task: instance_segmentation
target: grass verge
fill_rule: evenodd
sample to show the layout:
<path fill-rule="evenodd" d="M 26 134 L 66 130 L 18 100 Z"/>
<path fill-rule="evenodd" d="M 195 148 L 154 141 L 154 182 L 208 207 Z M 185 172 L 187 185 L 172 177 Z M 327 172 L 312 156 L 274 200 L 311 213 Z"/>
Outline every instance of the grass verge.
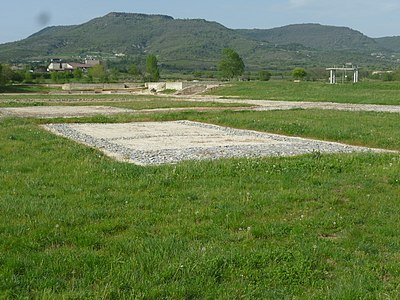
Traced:
<path fill-rule="evenodd" d="M 0 107 L 15 107 L 38 106 L 108 106 L 131 109 L 137 110 L 144 109 L 167 108 L 179 108 L 202 107 L 248 107 L 252 105 L 237 103 L 221 103 L 209 101 L 207 102 L 196 102 L 162 98 L 155 98 L 145 99 L 141 98 L 137 99 L 129 99 L 122 101 L 118 99 L 111 100 L 106 98 L 102 100 L 94 97 L 91 101 L 87 99 L 81 99 L 73 101 L 56 99 L 39 101 L 19 101 L 11 100 L 0 102 Z"/>
<path fill-rule="evenodd" d="M 354 84 L 345 84 L 331 85 L 326 83 L 316 82 L 302 82 L 298 83 L 287 81 L 281 81 L 273 80 L 266 82 L 238 82 L 229 84 L 213 90 L 209 94 L 220 96 L 229 97 L 235 97 L 245 99 L 271 100 L 290 101 L 332 102 L 343 103 L 373 104 L 394 105 L 400 105 L 400 100 L 399 96 L 400 86 L 397 82 L 381 82 L 367 81 Z"/>
<path fill-rule="evenodd" d="M 0 298 L 114 298 L 118 299 L 189 298 L 313 298 L 340 299 L 397 297 L 400 292 L 398 217 L 400 210 L 400 156 L 395 154 L 310 155 L 288 158 L 234 159 L 200 162 L 186 162 L 171 166 L 143 167 L 115 162 L 99 152 L 51 134 L 38 128 L 39 123 L 62 120 L 43 120 L 3 118 L 0 122 L 0 281 Z M 79 121 L 112 122 L 136 120 L 192 119 L 255 129 L 265 128 L 284 117 L 278 115 L 274 121 L 270 112 L 254 113 L 192 113 L 158 115 L 99 117 L 87 118 Z M 395 121 L 386 119 L 391 114 L 353 114 L 353 122 L 358 124 L 358 131 L 368 142 L 368 123 L 386 120 L 377 135 L 394 128 Z M 285 122 L 306 122 L 306 114 L 315 115 L 314 127 L 319 127 L 327 112 L 291 111 L 291 117 Z M 331 117 L 331 132 L 338 129 L 346 112 L 335 112 Z M 263 123 L 254 123 L 255 117 L 263 117 Z M 396 141 L 389 145 L 396 149 Z"/>

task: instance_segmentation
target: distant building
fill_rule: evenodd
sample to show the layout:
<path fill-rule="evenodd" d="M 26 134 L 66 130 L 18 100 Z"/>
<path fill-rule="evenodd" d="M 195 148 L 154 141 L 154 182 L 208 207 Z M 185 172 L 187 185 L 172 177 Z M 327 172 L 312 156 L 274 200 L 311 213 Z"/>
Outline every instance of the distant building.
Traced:
<path fill-rule="evenodd" d="M 62 60 L 57 58 L 51 60 L 51 62 L 47 68 L 47 71 L 52 72 L 59 72 L 68 71 L 72 72 L 77 69 L 81 69 L 82 71 L 86 71 L 96 65 L 100 64 L 100 60 L 85 60 L 85 63 L 72 63 L 62 62 Z"/>
<path fill-rule="evenodd" d="M 100 60 L 88 59 L 86 59 L 85 62 L 86 65 L 91 66 L 97 65 L 100 64 Z"/>
<path fill-rule="evenodd" d="M 374 71 L 373 70 L 372 75 L 376 75 L 389 74 L 395 72 L 393 71 Z"/>

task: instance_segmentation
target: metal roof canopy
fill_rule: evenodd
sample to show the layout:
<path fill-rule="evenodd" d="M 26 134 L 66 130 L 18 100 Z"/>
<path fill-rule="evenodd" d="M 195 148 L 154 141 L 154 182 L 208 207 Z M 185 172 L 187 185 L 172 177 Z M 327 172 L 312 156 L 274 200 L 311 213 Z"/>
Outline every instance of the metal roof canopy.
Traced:
<path fill-rule="evenodd" d="M 346 66 L 340 67 L 326 68 L 327 71 L 330 71 L 330 84 L 336 84 L 337 82 L 337 71 L 342 71 L 342 81 L 343 83 L 346 77 L 347 79 L 347 75 L 346 72 L 348 71 L 353 72 L 353 83 L 357 83 L 359 80 L 359 70 L 358 66 L 354 66 L 352 65 L 348 67 Z"/>

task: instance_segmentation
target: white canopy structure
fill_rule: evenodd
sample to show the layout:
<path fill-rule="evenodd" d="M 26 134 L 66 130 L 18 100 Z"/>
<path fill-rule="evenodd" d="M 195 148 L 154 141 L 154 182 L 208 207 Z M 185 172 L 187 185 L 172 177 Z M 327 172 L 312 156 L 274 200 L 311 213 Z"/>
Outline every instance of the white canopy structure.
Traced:
<path fill-rule="evenodd" d="M 346 81 L 348 76 L 347 73 L 348 72 L 352 73 L 353 83 L 357 83 L 359 80 L 359 70 L 358 66 L 354 66 L 351 64 L 346 64 L 346 65 L 342 67 L 338 67 L 328 68 L 325 70 L 330 71 L 330 84 L 336 84 L 337 82 L 337 71 L 341 72 L 342 83 Z"/>

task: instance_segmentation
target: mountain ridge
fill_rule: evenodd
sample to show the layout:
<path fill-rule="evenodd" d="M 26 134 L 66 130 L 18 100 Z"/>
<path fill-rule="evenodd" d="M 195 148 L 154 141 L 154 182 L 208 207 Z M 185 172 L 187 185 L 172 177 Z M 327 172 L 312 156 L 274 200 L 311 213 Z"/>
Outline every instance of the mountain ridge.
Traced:
<path fill-rule="evenodd" d="M 390 63 L 390 60 L 377 59 L 371 56 L 371 52 L 392 52 L 397 50 L 386 40 L 382 39 L 377 41 L 351 28 L 317 24 L 318 23 L 293 24 L 270 29 L 230 29 L 219 23 L 200 19 L 175 19 L 171 16 L 155 14 L 151 15 L 136 13 L 111 12 L 104 16 L 92 19 L 79 25 L 53 26 L 45 28 L 22 40 L 0 45 L 0 62 L 39 60 L 47 60 L 53 57 L 67 57 L 75 59 L 93 53 L 105 57 L 111 57 L 116 54 L 122 54 L 134 61 L 151 53 L 156 54 L 161 64 L 172 69 L 206 69 L 215 67 L 223 48 L 233 48 L 244 58 L 246 65 L 253 69 L 283 67 L 288 68 L 304 64 L 314 66 L 358 60 L 365 65 L 384 63 Z"/>
<path fill-rule="evenodd" d="M 316 23 L 304 23 L 302 24 L 291 24 L 284 26 L 268 29 L 239 30 L 243 33 L 258 40 L 264 40 L 281 45 L 286 44 L 289 39 L 293 43 L 297 43 L 312 48 L 326 50 L 344 50 L 359 49 L 361 46 L 370 49 L 378 49 L 379 47 L 376 41 L 360 32 L 351 28 L 342 26 L 323 25 Z M 337 37 L 333 39 L 332 37 Z"/>

